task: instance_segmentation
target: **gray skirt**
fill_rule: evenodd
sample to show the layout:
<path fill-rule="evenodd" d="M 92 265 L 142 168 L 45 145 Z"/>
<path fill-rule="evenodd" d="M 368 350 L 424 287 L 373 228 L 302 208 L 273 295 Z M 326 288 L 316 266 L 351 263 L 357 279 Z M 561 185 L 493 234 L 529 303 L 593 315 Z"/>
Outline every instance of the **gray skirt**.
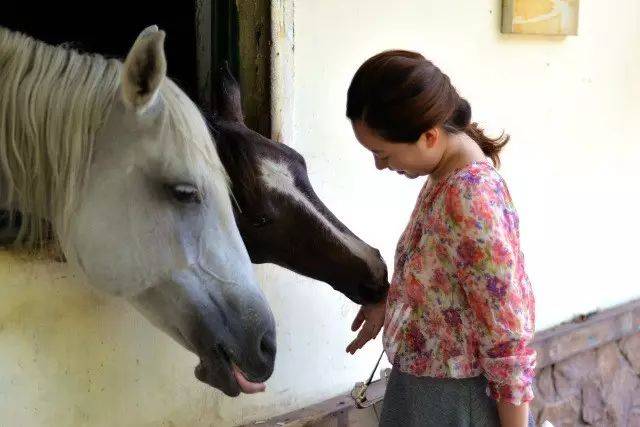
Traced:
<path fill-rule="evenodd" d="M 444 379 L 428 377 L 418 377 L 401 372 L 393 367 L 385 393 L 380 421 L 380 427 L 415 427 L 436 426 L 469 427 L 473 426 L 484 427 L 500 426 L 496 403 L 485 394 L 487 382 L 483 376 L 461 379 Z M 529 426 L 535 426 L 530 414 Z"/>

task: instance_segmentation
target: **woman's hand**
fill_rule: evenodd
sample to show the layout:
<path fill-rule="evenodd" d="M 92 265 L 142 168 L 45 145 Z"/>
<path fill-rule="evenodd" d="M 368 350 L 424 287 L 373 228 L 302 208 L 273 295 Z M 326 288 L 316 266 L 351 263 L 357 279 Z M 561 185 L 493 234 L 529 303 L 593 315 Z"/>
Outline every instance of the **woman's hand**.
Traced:
<path fill-rule="evenodd" d="M 362 324 L 362 327 L 356 338 L 347 346 L 346 351 L 353 354 L 359 349 L 363 347 L 367 342 L 376 338 L 384 324 L 385 317 L 386 299 L 383 299 L 381 302 L 369 305 L 365 305 L 361 307 L 353 322 L 351 327 L 352 331 L 356 331 Z"/>
<path fill-rule="evenodd" d="M 520 405 L 516 405 L 506 402 L 497 402 L 497 407 L 499 415 L 501 427 L 525 427 L 528 425 L 529 409 L 528 403 L 524 403 Z"/>

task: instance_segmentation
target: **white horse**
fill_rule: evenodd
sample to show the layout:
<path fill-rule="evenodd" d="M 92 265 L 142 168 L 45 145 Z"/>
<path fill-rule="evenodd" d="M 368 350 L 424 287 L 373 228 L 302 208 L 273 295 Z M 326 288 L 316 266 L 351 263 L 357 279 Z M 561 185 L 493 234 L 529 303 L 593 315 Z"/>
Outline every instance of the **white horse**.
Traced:
<path fill-rule="evenodd" d="M 255 280 L 249 258 L 234 221 L 227 176 L 201 114 L 184 93 L 165 76 L 164 33 L 154 26 L 142 31 L 124 62 L 54 47 L 0 27 L 0 208 L 23 213 L 19 242 L 34 248 L 44 239 L 49 224 L 67 259 L 87 276 L 89 284 L 109 294 L 126 298 L 151 321 L 201 358 L 195 376 L 229 395 L 259 390 L 273 371 L 275 352 L 275 322 L 264 297 Z"/>

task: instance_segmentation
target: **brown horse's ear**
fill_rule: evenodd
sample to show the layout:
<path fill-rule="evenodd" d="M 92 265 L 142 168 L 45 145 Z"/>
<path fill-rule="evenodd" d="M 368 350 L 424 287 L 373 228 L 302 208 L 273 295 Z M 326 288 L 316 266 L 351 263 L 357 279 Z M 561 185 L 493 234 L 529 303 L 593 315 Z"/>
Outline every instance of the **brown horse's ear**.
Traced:
<path fill-rule="evenodd" d="M 219 116 L 227 120 L 234 121 L 242 123 L 244 119 L 242 110 L 240 89 L 238 84 L 231 72 L 226 60 L 219 70 L 219 79 L 217 89 L 215 105 L 217 113 Z"/>

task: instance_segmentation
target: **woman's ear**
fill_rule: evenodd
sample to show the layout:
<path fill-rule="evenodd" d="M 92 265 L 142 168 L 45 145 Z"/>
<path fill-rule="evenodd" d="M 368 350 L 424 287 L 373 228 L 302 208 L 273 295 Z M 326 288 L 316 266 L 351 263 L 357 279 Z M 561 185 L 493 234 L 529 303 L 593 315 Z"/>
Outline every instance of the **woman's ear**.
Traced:
<path fill-rule="evenodd" d="M 422 136 L 425 140 L 428 148 L 433 148 L 437 143 L 439 139 L 440 135 L 440 130 L 436 127 L 433 128 L 428 130 L 422 134 Z"/>

